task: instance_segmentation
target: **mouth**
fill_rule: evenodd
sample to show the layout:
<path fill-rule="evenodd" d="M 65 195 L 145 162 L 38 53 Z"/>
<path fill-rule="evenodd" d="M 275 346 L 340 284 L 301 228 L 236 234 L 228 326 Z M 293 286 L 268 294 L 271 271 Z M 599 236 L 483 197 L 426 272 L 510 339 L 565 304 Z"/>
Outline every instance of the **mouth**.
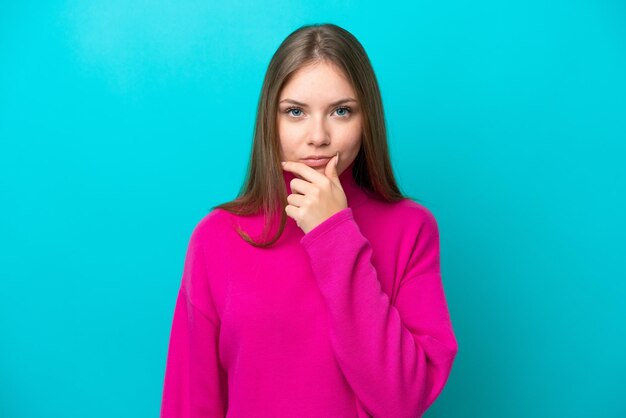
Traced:
<path fill-rule="evenodd" d="M 330 160 L 332 158 L 328 157 L 324 157 L 326 158 L 313 158 L 301 159 L 302 162 L 311 167 L 322 167 L 326 165 Z"/>

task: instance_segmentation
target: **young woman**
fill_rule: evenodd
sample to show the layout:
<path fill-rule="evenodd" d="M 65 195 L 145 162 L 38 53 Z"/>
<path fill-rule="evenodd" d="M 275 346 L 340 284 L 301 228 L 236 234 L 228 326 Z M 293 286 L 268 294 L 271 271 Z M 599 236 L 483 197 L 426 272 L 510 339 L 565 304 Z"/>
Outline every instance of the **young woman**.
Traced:
<path fill-rule="evenodd" d="M 333 24 L 303 26 L 289 35 L 274 54 L 264 80 L 258 108 L 252 153 L 245 188 L 236 200 L 215 207 L 196 226 L 191 234 L 172 324 L 161 409 L 162 418 L 223 417 L 420 417 L 441 393 L 458 351 L 441 280 L 438 226 L 429 209 L 400 193 L 391 171 L 380 91 L 370 62 L 360 43 L 347 31 Z"/>

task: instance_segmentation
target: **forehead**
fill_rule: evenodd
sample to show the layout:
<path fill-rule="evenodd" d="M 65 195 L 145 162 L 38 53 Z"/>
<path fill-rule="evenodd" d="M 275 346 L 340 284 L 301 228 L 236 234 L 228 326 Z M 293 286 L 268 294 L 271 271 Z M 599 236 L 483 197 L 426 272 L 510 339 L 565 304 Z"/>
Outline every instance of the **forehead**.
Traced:
<path fill-rule="evenodd" d="M 350 82 L 343 71 L 335 64 L 323 61 L 316 63 L 307 65 L 297 70 L 284 85 L 280 94 L 280 99 L 288 98 L 309 103 L 332 101 L 346 97 L 356 97 Z"/>

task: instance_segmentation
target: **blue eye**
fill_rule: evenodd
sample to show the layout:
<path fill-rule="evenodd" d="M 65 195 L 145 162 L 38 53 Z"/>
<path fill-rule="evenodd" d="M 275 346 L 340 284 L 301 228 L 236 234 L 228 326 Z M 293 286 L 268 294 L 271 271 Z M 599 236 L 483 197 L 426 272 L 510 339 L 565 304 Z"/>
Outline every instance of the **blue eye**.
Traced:
<path fill-rule="evenodd" d="M 296 107 L 291 107 L 286 110 L 286 113 L 291 114 L 289 115 L 297 117 L 301 114 L 294 114 L 290 112 L 301 112 L 301 109 Z"/>
<path fill-rule="evenodd" d="M 351 109 L 348 107 L 339 107 L 338 109 L 337 107 L 337 112 L 343 111 L 347 113 L 338 113 L 339 116 L 345 116 L 350 113 L 351 113 Z"/>
<path fill-rule="evenodd" d="M 290 107 L 285 110 L 285 113 L 291 116 L 292 117 L 299 118 L 302 114 L 303 113 L 301 108 L 297 107 Z M 341 118 L 345 118 L 351 114 L 352 112 L 351 108 L 346 106 L 343 106 L 339 107 L 335 110 L 337 113 Z"/>

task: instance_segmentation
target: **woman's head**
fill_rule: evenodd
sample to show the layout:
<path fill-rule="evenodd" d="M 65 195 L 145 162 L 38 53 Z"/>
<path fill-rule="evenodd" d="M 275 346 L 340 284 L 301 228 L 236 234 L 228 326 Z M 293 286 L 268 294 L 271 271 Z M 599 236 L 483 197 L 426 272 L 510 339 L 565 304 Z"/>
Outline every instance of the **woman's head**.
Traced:
<path fill-rule="evenodd" d="M 286 219 L 284 208 L 287 204 L 281 160 L 300 160 L 310 155 L 333 156 L 338 150 L 340 154 L 339 173 L 353 162 L 352 173 L 357 184 L 385 201 L 394 202 L 404 198 L 396 184 L 391 167 L 387 142 L 385 121 L 381 95 L 374 72 L 364 48 L 353 35 L 341 27 L 331 24 L 314 24 L 300 27 L 285 38 L 271 59 L 264 79 L 258 104 L 251 157 L 245 184 L 237 200 L 213 207 L 225 209 L 240 215 L 251 215 L 262 211 L 270 220 L 275 213 L 281 213 L 281 226 L 275 237 L 265 245 L 252 242 L 244 232 L 244 239 L 254 245 L 267 246 L 276 241 L 282 232 Z M 340 99 L 355 99 L 343 104 L 333 103 Z"/>
<path fill-rule="evenodd" d="M 361 125 L 357 153 L 364 148 L 359 158 L 363 160 L 368 152 L 376 152 L 378 148 L 387 149 L 384 116 L 381 97 L 376 78 L 368 57 L 360 42 L 350 33 L 341 27 L 332 24 L 305 25 L 290 34 L 281 44 L 270 61 L 262 89 L 258 108 L 255 138 L 263 138 L 269 142 L 266 146 L 274 150 L 274 158 L 299 159 L 312 154 L 333 155 L 340 150 L 340 161 L 339 173 L 358 157 L 340 141 L 344 136 L 339 137 L 337 128 L 341 122 L 352 130 L 357 125 Z M 285 99 L 291 99 L 315 106 L 307 110 L 307 123 L 301 123 L 297 127 L 289 123 L 281 111 L 289 107 L 279 102 Z M 354 98 L 357 102 L 347 104 L 353 112 L 346 120 L 337 120 L 339 113 L 323 120 L 328 123 L 322 123 L 321 112 L 325 106 L 344 98 Z M 294 136 L 298 136 L 300 145 L 294 150 Z M 356 161 L 355 166 L 365 167 L 365 161 Z M 292 115 L 302 118 L 302 112 L 293 111 Z M 307 96 L 305 101 L 299 100 L 294 95 Z M 338 106 L 327 112 L 326 117 Z"/>
<path fill-rule="evenodd" d="M 299 161 L 316 156 L 327 158 L 326 163 L 339 151 L 340 157 L 337 171 L 339 175 L 354 161 L 360 149 L 362 141 L 362 115 L 358 100 L 350 82 L 346 77 L 342 69 L 330 61 L 320 60 L 300 68 L 290 76 L 282 88 L 279 97 L 276 121 L 281 161 Z M 323 173 L 326 167 L 318 165 L 315 169 Z"/>

